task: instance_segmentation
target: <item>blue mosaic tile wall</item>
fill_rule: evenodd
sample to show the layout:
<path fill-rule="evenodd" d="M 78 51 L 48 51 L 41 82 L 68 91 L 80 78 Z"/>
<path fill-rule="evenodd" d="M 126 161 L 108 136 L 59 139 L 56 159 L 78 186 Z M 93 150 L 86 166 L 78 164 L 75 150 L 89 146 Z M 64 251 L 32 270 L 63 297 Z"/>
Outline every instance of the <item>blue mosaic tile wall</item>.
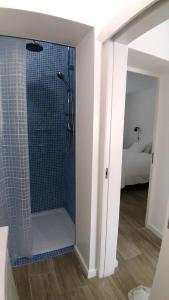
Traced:
<path fill-rule="evenodd" d="M 70 146 L 67 138 L 65 113 L 66 111 L 67 92 L 63 82 L 57 78 L 57 72 L 63 72 L 67 78 L 70 76 L 71 85 L 75 86 L 75 77 L 74 70 L 69 66 L 70 62 L 74 65 L 75 61 L 75 49 L 66 47 L 61 45 L 57 45 L 43 42 L 39 42 L 43 47 L 43 51 L 38 53 L 31 52 L 27 51 L 27 95 L 28 117 L 28 129 L 29 149 L 30 171 L 31 197 L 31 206 L 32 212 L 38 212 L 61 207 L 65 207 L 73 219 L 75 211 L 75 184 L 74 165 L 75 161 L 74 154 L 74 143 Z M 69 177 L 71 177 L 72 184 L 70 184 Z"/>
<path fill-rule="evenodd" d="M 64 207 L 68 212 L 74 222 L 75 222 L 75 148 L 72 139 L 69 139 L 68 143 L 67 144 L 67 149 L 65 157 L 64 174 L 65 198 Z M 68 67 L 69 65 L 68 71 L 68 75 L 72 90 L 73 95 L 73 99 L 75 99 L 75 73 L 73 65 L 74 67 L 75 57 L 75 52 L 73 48 L 69 48 L 68 63 Z M 74 112 L 75 110 L 75 100 L 74 102 Z M 75 139 L 74 137 L 74 141 L 75 143 Z"/>
<path fill-rule="evenodd" d="M 67 155 L 65 159 L 65 170 L 64 183 L 66 188 L 65 189 L 65 196 L 64 207 L 67 211 L 71 217 L 75 224 L 75 167 L 74 161 L 75 153 L 74 149 L 71 149 L 69 153 L 67 153 Z M 72 188 L 73 186 L 74 188 Z"/>

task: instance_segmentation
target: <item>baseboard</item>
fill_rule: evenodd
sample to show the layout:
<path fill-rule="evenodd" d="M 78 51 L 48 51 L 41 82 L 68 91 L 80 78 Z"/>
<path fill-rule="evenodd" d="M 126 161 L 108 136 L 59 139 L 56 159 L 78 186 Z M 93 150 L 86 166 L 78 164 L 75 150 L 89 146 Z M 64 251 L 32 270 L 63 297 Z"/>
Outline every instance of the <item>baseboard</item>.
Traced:
<path fill-rule="evenodd" d="M 118 260 L 116 258 L 115 269 L 118 267 Z"/>
<path fill-rule="evenodd" d="M 162 236 L 162 232 L 161 232 L 155 227 L 151 224 L 146 224 L 146 228 L 147 228 L 151 231 L 158 237 L 161 239 L 162 239 L 163 235 Z"/>
<path fill-rule="evenodd" d="M 118 260 L 116 259 L 113 266 L 111 267 L 113 268 L 108 268 L 110 269 L 104 272 L 104 276 L 103 277 L 105 278 L 110 276 L 114 274 L 115 271 L 118 266 Z"/>
<path fill-rule="evenodd" d="M 95 277 L 96 277 L 97 273 L 96 269 L 89 269 L 86 264 L 84 259 L 78 247 L 77 246 L 76 244 L 74 247 L 75 253 L 80 263 L 85 274 L 88 279 Z"/>

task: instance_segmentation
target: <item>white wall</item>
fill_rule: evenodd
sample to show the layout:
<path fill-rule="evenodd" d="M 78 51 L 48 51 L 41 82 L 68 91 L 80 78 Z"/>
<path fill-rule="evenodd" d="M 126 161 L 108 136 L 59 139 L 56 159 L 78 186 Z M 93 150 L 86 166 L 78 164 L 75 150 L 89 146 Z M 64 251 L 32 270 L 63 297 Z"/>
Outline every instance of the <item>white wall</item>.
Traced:
<path fill-rule="evenodd" d="M 0 300 L 4 300 L 6 299 L 5 295 L 6 285 L 6 260 L 7 248 L 8 232 L 8 228 L 6 227 L 0 227 L 0 266 L 1 264 L 0 273 Z"/>
<path fill-rule="evenodd" d="M 156 100 L 156 90 L 157 80 L 151 78 L 149 88 L 147 83 L 146 89 L 144 89 L 144 85 L 140 86 L 139 90 L 131 93 L 128 93 L 126 97 L 125 112 L 124 135 L 124 148 L 127 148 L 137 141 L 137 133 L 133 131 L 135 127 L 138 126 L 141 128 L 140 140 L 146 143 L 150 143 L 153 139 L 154 117 L 155 108 Z M 150 77 L 145 76 L 148 82 Z M 144 75 L 140 75 L 141 79 Z M 138 76 L 138 82 L 139 80 L 139 73 Z M 133 80 L 133 84 L 135 83 Z M 129 83 L 132 84 L 132 82 Z"/>
<path fill-rule="evenodd" d="M 8 240 L 8 227 L 0 227 L 0 273 L 0 300 L 19 300 L 15 285 L 10 262 L 7 248 Z"/>
<path fill-rule="evenodd" d="M 169 60 L 169 21 L 167 20 L 139 37 L 131 43 L 129 45 L 130 48 L 147 53 L 164 59 Z"/>
<path fill-rule="evenodd" d="M 93 148 L 93 130 L 94 86 L 94 31 L 87 34 L 77 47 L 76 58 L 76 133 L 76 245 L 78 253 L 84 261 L 86 269 L 96 268 L 90 265 L 90 247 L 91 239 L 95 238 L 95 236 L 91 236 L 91 208 L 92 186 L 92 170 Z"/>
<path fill-rule="evenodd" d="M 169 175 L 169 75 L 167 76 L 161 76 L 159 83 L 159 95 L 157 111 L 157 125 L 156 123 L 157 128 L 156 139 L 154 145 L 154 164 L 153 168 L 154 170 L 152 180 L 152 185 L 150 186 L 151 192 L 150 190 L 149 208 L 148 206 L 149 213 L 149 217 L 147 221 L 148 225 L 158 234 L 161 235 L 163 234 L 165 218 L 169 196 L 169 186 L 168 181 Z"/>

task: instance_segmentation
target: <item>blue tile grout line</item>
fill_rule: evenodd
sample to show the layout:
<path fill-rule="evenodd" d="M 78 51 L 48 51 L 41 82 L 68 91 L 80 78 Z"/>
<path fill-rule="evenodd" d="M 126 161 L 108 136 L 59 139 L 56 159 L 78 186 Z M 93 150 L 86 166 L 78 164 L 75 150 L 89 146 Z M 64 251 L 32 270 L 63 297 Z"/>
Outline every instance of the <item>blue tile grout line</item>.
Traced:
<path fill-rule="evenodd" d="M 12 267 L 14 267 L 22 265 L 30 264 L 36 262 L 42 261 L 47 259 L 53 257 L 59 256 L 65 254 L 74 250 L 74 246 L 73 245 L 61 249 L 55 250 L 48 252 L 40 254 L 34 255 L 33 256 L 28 258 L 29 257 L 24 257 L 18 258 L 12 263 Z"/>

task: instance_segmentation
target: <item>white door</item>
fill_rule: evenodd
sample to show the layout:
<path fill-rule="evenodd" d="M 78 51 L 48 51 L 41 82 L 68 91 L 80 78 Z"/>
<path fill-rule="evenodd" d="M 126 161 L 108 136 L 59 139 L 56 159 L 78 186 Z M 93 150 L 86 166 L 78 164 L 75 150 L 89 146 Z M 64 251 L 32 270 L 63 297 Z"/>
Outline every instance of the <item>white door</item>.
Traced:
<path fill-rule="evenodd" d="M 159 259 L 155 276 L 153 284 L 152 289 L 149 300 L 168 300 L 169 298 L 169 279 L 168 275 L 169 271 L 169 203 L 168 205 L 168 210 L 166 223 L 166 227 L 164 231 L 164 234 L 161 249 Z"/>
<path fill-rule="evenodd" d="M 125 103 L 126 85 L 127 69 L 128 47 L 119 43 L 113 43 L 113 63 L 112 76 L 113 74 L 112 83 L 112 96 L 109 100 L 111 101 L 111 117 L 110 126 L 111 130 L 109 138 L 107 135 L 109 147 L 109 163 L 107 201 L 107 219 L 105 235 L 105 244 L 104 267 L 103 274 L 100 274 L 105 277 L 111 275 L 114 271 L 117 266 L 116 252 L 117 248 L 118 227 L 119 221 L 120 192 L 121 190 L 121 171 L 122 159 L 123 137 L 124 123 Z"/>

